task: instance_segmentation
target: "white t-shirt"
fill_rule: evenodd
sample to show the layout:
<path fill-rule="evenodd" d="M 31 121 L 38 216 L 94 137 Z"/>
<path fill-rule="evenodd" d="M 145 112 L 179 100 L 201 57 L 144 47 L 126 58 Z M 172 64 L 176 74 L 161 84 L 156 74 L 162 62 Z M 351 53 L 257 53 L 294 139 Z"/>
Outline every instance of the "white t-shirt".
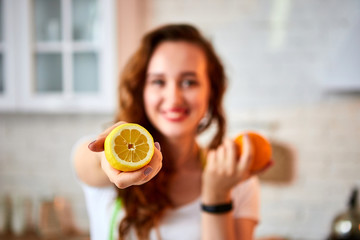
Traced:
<path fill-rule="evenodd" d="M 82 187 L 84 191 L 90 224 L 90 232 L 91 240 L 105 240 L 109 239 L 111 228 L 110 230 L 111 221 L 115 207 L 116 191 L 114 187 L 106 187 L 100 188 L 96 187 L 92 187 L 82 183 Z M 168 211 L 161 223 L 159 229 L 162 240 L 196 240 L 201 239 L 201 219 L 200 198 L 194 201 L 177 209 Z M 248 180 L 237 185 L 232 191 L 233 207 L 233 214 L 234 218 L 245 218 L 259 221 L 259 185 L 257 177 L 253 177 Z M 117 239 L 119 233 L 117 233 L 119 224 L 124 215 L 124 210 L 120 209 L 116 218 L 115 228 L 113 229 L 114 239 Z M 150 240 L 157 239 L 157 235 L 154 229 L 150 234 Z M 134 233 L 131 233 L 129 239 L 137 239 Z"/>

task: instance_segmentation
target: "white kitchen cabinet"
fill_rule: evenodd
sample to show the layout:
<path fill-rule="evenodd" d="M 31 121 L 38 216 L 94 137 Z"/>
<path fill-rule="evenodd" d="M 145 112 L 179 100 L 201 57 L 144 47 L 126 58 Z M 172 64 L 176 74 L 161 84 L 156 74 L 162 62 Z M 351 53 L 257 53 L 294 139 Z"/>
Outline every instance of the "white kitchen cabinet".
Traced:
<path fill-rule="evenodd" d="M 116 55 L 115 0 L 0 0 L 0 9 L 1 13 L 0 28 L 0 111 L 41 112 L 67 113 L 72 112 L 109 112 L 113 111 L 115 104 Z"/>

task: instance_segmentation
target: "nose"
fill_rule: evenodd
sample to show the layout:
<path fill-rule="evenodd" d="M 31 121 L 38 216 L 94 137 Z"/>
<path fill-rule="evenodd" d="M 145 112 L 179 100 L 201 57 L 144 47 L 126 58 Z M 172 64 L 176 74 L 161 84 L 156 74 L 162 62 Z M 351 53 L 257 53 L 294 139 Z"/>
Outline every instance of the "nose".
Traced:
<path fill-rule="evenodd" d="M 177 85 L 175 81 L 168 85 L 167 92 L 166 96 L 168 101 L 171 106 L 175 106 L 181 103 L 182 103 L 183 97 L 183 93 L 181 87 Z"/>

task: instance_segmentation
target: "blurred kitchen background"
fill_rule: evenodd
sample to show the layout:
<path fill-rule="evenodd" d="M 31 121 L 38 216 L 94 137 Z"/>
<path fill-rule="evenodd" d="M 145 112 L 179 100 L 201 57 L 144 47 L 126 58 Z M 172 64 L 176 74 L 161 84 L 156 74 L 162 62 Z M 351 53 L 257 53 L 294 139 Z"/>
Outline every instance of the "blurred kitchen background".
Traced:
<path fill-rule="evenodd" d="M 249 129 L 259 131 L 270 139 L 274 147 L 275 166 L 261 177 L 261 221 L 256 232 L 257 238 L 276 237 L 287 239 L 324 239 L 329 236 L 334 216 L 347 209 L 347 202 L 352 190 L 360 187 L 360 0 L 115 0 L 0 0 L 0 239 L 15 239 L 11 235 L 21 236 L 26 232 L 32 232 L 32 236 L 53 237 L 57 235 L 87 236 L 88 223 L 83 194 L 75 178 L 71 163 L 71 153 L 74 145 L 82 136 L 98 134 L 111 122 L 115 107 L 116 82 L 124 63 L 137 46 L 143 33 L 161 24 L 182 22 L 196 24 L 214 44 L 227 69 L 229 84 L 225 105 L 229 120 L 228 135 L 233 137 L 242 130 Z"/>

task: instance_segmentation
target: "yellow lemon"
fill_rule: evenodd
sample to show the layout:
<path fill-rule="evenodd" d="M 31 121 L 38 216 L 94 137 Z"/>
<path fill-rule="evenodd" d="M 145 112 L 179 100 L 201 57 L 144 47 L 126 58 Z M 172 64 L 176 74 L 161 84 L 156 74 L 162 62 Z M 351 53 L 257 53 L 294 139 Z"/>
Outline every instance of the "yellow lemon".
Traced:
<path fill-rule="evenodd" d="M 105 139 L 104 150 L 106 158 L 112 167 L 119 170 L 124 171 L 134 171 L 144 166 L 149 163 L 154 153 L 154 143 L 152 135 L 143 127 L 137 124 L 131 123 L 128 123 L 115 127 Z"/>

